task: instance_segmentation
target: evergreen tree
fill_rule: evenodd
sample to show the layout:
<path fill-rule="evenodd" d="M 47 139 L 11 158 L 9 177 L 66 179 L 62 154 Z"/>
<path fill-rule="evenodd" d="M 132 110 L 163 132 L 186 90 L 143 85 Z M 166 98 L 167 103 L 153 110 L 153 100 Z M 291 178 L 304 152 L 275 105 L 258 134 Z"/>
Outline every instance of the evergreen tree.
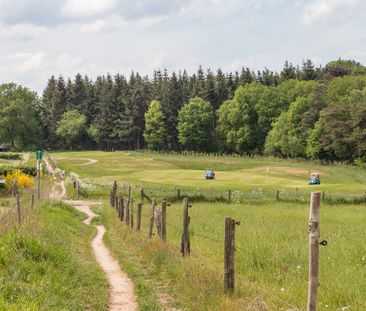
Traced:
<path fill-rule="evenodd" d="M 302 68 L 302 79 L 307 81 L 310 80 L 315 80 L 316 76 L 315 67 L 313 63 L 310 59 L 306 59 L 308 60 L 303 61 Z"/>

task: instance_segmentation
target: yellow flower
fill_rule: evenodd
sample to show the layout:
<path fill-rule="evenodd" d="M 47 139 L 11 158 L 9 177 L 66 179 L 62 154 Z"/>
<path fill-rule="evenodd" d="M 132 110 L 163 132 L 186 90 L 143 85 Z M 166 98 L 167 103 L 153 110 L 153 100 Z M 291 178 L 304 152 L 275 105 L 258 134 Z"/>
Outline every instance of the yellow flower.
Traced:
<path fill-rule="evenodd" d="M 27 175 L 23 173 L 18 169 L 12 173 L 7 175 L 6 178 L 5 177 L 7 187 L 9 188 L 13 187 L 15 180 L 17 184 L 17 187 L 21 189 L 30 187 L 34 185 L 34 179 L 30 176 Z"/>

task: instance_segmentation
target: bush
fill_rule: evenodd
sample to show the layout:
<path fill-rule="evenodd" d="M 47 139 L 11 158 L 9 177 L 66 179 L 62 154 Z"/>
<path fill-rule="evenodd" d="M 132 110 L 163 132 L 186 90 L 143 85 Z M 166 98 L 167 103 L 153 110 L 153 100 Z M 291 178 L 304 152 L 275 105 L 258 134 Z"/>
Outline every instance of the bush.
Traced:
<path fill-rule="evenodd" d="M 21 171 L 20 170 L 16 170 L 16 171 L 10 174 L 7 174 L 6 179 L 5 177 L 6 185 L 9 189 L 10 188 L 13 186 L 14 181 L 18 182 L 17 183 L 17 187 L 21 189 L 26 188 L 28 188 L 34 185 L 34 180 L 31 176 L 27 175 Z"/>
<path fill-rule="evenodd" d="M 37 171 L 36 168 L 30 167 L 21 167 L 16 170 L 19 170 L 23 173 L 27 175 L 35 177 L 37 175 Z M 1 175 L 5 177 L 9 174 L 11 174 L 13 173 L 15 169 L 11 167 L 1 167 L 0 170 L 0 177 Z"/>
<path fill-rule="evenodd" d="M 19 160 L 21 159 L 21 155 L 18 153 L 0 153 L 0 159 L 13 160 Z"/>

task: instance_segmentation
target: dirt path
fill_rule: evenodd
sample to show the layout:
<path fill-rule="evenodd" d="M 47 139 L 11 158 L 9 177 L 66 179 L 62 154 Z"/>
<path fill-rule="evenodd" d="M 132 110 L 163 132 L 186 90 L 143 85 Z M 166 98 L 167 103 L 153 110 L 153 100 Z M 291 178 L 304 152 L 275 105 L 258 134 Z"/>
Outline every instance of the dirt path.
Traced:
<path fill-rule="evenodd" d="M 78 158 L 80 159 L 88 161 L 88 162 L 77 165 L 79 166 L 84 166 L 93 164 L 98 162 L 98 160 L 86 158 Z"/>
<path fill-rule="evenodd" d="M 20 166 L 28 162 L 30 158 L 30 154 L 28 151 L 27 153 L 23 153 L 22 155 L 22 159 L 20 161 L 19 166 Z"/>
<path fill-rule="evenodd" d="M 92 242 L 92 247 L 97 261 L 106 275 L 109 283 L 110 291 L 110 297 L 108 306 L 108 310 L 115 311 L 119 310 L 128 311 L 137 311 L 138 309 L 136 297 L 134 293 L 134 286 L 132 282 L 124 272 L 122 272 L 117 261 L 112 257 L 108 249 L 103 242 L 103 237 L 106 231 L 105 227 L 97 224 L 97 234 Z M 89 217 L 83 222 L 87 225 L 90 225 L 93 218 L 97 216 L 94 212 L 90 210 L 90 205 L 99 203 L 77 201 L 64 201 L 72 205 L 78 210 L 86 214 Z"/>

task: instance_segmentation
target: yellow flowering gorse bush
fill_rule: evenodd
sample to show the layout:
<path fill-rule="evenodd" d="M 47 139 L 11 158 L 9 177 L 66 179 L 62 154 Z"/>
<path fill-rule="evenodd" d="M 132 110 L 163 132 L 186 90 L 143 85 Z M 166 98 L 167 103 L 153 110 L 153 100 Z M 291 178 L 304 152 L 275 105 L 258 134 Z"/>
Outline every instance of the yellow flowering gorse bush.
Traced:
<path fill-rule="evenodd" d="M 25 174 L 19 170 L 17 170 L 12 173 L 7 175 L 6 178 L 5 177 L 7 187 L 10 188 L 13 186 L 14 182 L 14 180 L 16 180 L 18 189 L 19 188 L 26 188 L 30 187 L 34 185 L 34 178 L 30 176 Z"/>

